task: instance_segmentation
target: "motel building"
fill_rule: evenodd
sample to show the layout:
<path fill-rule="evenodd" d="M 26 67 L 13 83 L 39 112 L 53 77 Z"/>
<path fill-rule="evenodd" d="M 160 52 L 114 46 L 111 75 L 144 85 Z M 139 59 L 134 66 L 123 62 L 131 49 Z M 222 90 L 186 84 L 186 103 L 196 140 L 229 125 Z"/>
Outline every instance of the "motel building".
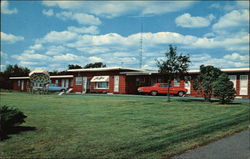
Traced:
<path fill-rule="evenodd" d="M 166 82 L 164 76 L 155 71 L 148 71 L 137 69 L 117 67 L 108 67 L 106 68 L 100 68 L 78 69 L 71 69 L 66 71 L 71 75 L 50 76 L 51 83 L 55 83 L 59 86 L 67 87 L 72 89 L 71 93 L 83 94 L 86 93 L 98 93 L 121 94 L 138 94 L 137 88 L 143 86 L 149 86 L 155 83 L 159 83 Z M 249 77 L 250 73 L 250 68 L 241 68 L 239 69 L 221 69 L 221 71 L 229 75 L 230 80 L 234 83 L 234 86 L 236 90 L 236 97 L 243 98 L 250 98 L 250 81 Z M 193 83 L 199 74 L 199 70 L 189 70 L 188 74 L 190 81 L 186 82 L 182 80 L 180 81 L 174 80 L 170 83 L 175 87 L 180 87 L 188 89 L 187 96 L 202 96 L 195 90 L 193 90 Z M 12 85 L 14 90 L 23 91 L 28 91 L 30 87 L 30 82 L 29 77 L 10 77 L 10 80 L 13 80 Z"/>

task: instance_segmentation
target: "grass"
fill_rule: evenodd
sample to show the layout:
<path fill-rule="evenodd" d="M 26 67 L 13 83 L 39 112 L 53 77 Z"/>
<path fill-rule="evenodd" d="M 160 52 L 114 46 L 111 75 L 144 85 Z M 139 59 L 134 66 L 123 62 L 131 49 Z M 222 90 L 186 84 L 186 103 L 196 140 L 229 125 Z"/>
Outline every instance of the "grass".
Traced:
<path fill-rule="evenodd" d="M 172 98 L 172 102 L 167 103 L 165 98 L 159 98 L 155 97 L 151 98 L 136 96 L 128 96 L 68 95 L 64 96 L 52 95 L 34 95 L 23 93 L 15 93 L 1 92 L 1 105 L 6 105 L 18 108 L 27 116 L 26 123 L 21 126 L 28 127 L 36 127 L 36 130 L 30 131 L 24 131 L 20 133 L 10 135 L 10 138 L 0 142 L 0 158 L 6 158 L 10 157 L 19 158 L 162 158 L 171 156 L 202 144 L 207 143 L 222 137 L 247 128 L 249 116 L 249 108 L 248 104 L 219 105 L 218 103 L 209 103 L 198 101 L 187 102 Z"/>

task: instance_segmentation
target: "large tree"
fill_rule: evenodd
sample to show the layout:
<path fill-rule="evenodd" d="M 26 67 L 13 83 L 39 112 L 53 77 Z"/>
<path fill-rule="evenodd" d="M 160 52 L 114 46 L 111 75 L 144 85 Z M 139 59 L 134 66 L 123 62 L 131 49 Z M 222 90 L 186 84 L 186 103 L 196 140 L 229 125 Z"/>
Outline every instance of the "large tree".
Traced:
<path fill-rule="evenodd" d="M 222 73 L 221 70 L 215 67 L 211 66 L 207 66 L 201 65 L 200 68 L 200 72 L 197 78 L 194 83 L 193 88 L 199 92 L 202 93 L 203 97 L 204 97 L 205 101 L 211 101 L 211 97 L 213 93 L 213 84 L 218 78 Z"/>
<path fill-rule="evenodd" d="M 97 62 L 95 63 L 90 63 L 84 66 L 84 68 L 102 68 L 106 67 L 106 64 L 104 64 L 101 62 Z"/>
<path fill-rule="evenodd" d="M 189 55 L 181 55 L 183 54 L 178 55 L 176 51 L 177 49 L 177 47 L 173 47 L 172 45 L 169 45 L 169 49 L 165 54 L 166 60 L 155 60 L 157 61 L 157 65 L 159 69 L 158 72 L 164 75 L 165 75 L 166 78 L 168 83 L 170 84 L 172 80 L 176 79 L 177 80 L 183 79 L 186 74 L 187 76 L 187 71 L 189 67 L 191 61 Z M 167 91 L 168 93 L 168 101 L 170 101 L 170 87 L 169 86 Z"/>

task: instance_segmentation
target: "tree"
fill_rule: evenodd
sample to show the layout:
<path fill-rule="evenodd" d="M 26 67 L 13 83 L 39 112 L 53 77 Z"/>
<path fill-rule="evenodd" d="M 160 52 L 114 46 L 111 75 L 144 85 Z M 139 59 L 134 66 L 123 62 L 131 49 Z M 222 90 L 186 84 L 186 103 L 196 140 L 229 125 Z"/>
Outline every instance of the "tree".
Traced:
<path fill-rule="evenodd" d="M 220 103 L 222 104 L 229 103 L 233 101 L 236 93 L 236 89 L 235 91 L 233 83 L 228 77 L 228 75 L 227 75 L 225 73 L 221 74 L 218 78 L 217 81 L 213 82 L 213 95 L 218 98 L 219 98 Z"/>
<path fill-rule="evenodd" d="M 222 73 L 221 70 L 215 67 L 211 66 L 207 66 L 201 65 L 200 68 L 200 73 L 195 81 L 193 86 L 194 90 L 198 90 L 198 92 L 201 92 L 206 102 L 207 101 L 211 101 L 211 97 L 213 93 L 213 84 L 218 78 Z"/>
<path fill-rule="evenodd" d="M 82 67 L 82 66 L 75 64 L 77 65 L 71 64 L 69 64 L 68 67 L 68 69 L 81 69 Z"/>
<path fill-rule="evenodd" d="M 177 79 L 179 80 L 184 78 L 185 75 L 187 75 L 187 71 L 190 63 L 191 62 L 189 56 L 190 55 L 181 55 L 183 54 L 177 55 L 176 51 L 177 49 L 178 48 L 171 46 L 173 45 L 169 45 L 169 49 L 168 52 L 165 53 L 166 60 L 155 60 L 157 61 L 157 65 L 159 69 L 158 72 L 164 75 L 165 75 L 166 78 L 168 83 L 170 84 L 172 80 Z M 168 101 L 170 101 L 170 87 L 168 87 Z"/>
<path fill-rule="evenodd" d="M 102 68 L 106 67 L 106 64 L 104 64 L 101 62 L 97 62 L 95 63 L 90 63 L 84 66 L 84 68 Z"/>

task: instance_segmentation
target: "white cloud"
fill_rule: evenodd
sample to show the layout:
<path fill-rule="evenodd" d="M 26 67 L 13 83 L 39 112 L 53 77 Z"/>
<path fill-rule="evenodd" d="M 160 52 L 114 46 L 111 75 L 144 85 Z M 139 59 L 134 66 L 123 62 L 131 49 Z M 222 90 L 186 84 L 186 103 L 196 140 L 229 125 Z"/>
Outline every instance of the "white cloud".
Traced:
<path fill-rule="evenodd" d="M 1 32 L 1 41 L 9 43 L 15 43 L 15 42 L 24 40 L 24 37 L 20 36 L 16 36 L 12 34 L 8 34 L 3 32 Z"/>
<path fill-rule="evenodd" d="M 175 20 L 175 21 L 178 27 L 179 26 L 186 28 L 193 28 L 206 27 L 210 25 L 210 23 L 215 17 L 211 14 L 207 17 L 201 17 L 195 16 L 197 17 L 193 17 L 188 13 L 186 13 L 182 15 L 177 17 Z"/>
<path fill-rule="evenodd" d="M 82 27 L 77 28 L 79 27 L 70 26 L 69 28 L 68 26 L 68 31 L 79 33 L 84 34 L 88 34 L 86 33 L 93 34 L 99 34 L 99 31 L 97 27 L 96 26 Z"/>
<path fill-rule="evenodd" d="M 213 30 L 217 31 L 220 30 L 227 29 L 225 28 L 240 27 L 245 26 L 245 27 L 249 26 L 249 11 L 247 10 L 234 10 L 230 12 L 221 17 L 217 23 L 216 23 L 212 26 Z"/>
<path fill-rule="evenodd" d="M 88 25 L 100 25 L 101 23 L 100 19 L 92 15 L 87 14 L 83 13 L 79 13 L 67 12 L 59 12 L 61 13 L 56 13 L 56 17 L 57 17 L 64 20 L 76 20 L 79 24 Z"/>
<path fill-rule="evenodd" d="M 249 67 L 249 56 L 247 55 L 241 55 L 237 53 L 229 54 L 224 56 L 220 58 L 216 58 L 211 56 L 211 55 L 204 53 L 206 54 L 191 55 L 191 59 L 192 63 L 191 69 L 198 69 L 200 65 L 212 65 L 219 68 L 230 68 Z"/>
<path fill-rule="evenodd" d="M 49 57 L 48 56 L 36 53 L 27 53 L 23 52 L 25 53 L 21 54 L 21 56 L 16 54 L 17 55 L 12 55 L 12 57 L 20 61 L 25 61 L 34 60 L 38 61 L 49 60 Z"/>
<path fill-rule="evenodd" d="M 233 60 L 240 60 L 245 61 L 249 59 L 249 56 L 247 55 L 244 56 L 239 54 L 240 53 L 231 53 L 233 54 L 226 55 L 223 57 L 224 59 Z"/>
<path fill-rule="evenodd" d="M 168 2 L 163 2 L 137 1 L 104 1 L 95 2 L 93 1 L 43 1 L 43 5 L 50 7 L 60 7 L 58 8 L 84 13 L 94 14 L 95 15 L 104 17 L 111 18 L 119 16 L 131 14 L 132 12 L 138 15 L 143 15 L 162 14 L 170 12 L 174 12 L 178 11 L 183 10 L 190 7 L 194 2 L 188 1 L 176 2 L 166 1 Z"/>
<path fill-rule="evenodd" d="M 51 9 L 47 9 L 49 10 L 43 10 L 42 13 L 47 16 L 53 16 L 54 15 L 54 11 Z"/>
<path fill-rule="evenodd" d="M 15 14 L 19 11 L 15 8 L 13 9 L 9 9 L 9 5 L 8 1 L 1 1 L 1 13 L 4 14 Z"/>
<path fill-rule="evenodd" d="M 38 41 L 38 42 L 49 43 L 63 43 L 69 41 L 74 40 L 78 38 L 78 35 L 75 33 L 67 31 L 58 32 L 56 31 L 52 31 L 50 32 L 46 35 L 45 36 L 45 37 L 39 40 Z"/>
<path fill-rule="evenodd" d="M 34 45 L 29 47 L 30 49 L 37 50 L 41 49 L 43 47 L 42 44 L 36 44 Z"/>
<path fill-rule="evenodd" d="M 68 53 L 66 54 L 53 56 L 52 61 L 62 61 L 60 62 L 65 61 L 71 61 L 78 60 L 79 57 L 78 56 L 71 53 Z"/>
<path fill-rule="evenodd" d="M 48 55 L 56 55 L 61 54 L 67 51 L 69 51 L 69 49 L 65 48 L 65 47 L 60 45 L 58 46 L 53 45 L 51 46 L 46 47 L 48 48 L 48 51 L 45 53 Z"/>
<path fill-rule="evenodd" d="M 94 56 L 92 56 L 88 58 L 90 61 L 91 62 L 102 62 L 104 60 L 102 58 Z"/>

